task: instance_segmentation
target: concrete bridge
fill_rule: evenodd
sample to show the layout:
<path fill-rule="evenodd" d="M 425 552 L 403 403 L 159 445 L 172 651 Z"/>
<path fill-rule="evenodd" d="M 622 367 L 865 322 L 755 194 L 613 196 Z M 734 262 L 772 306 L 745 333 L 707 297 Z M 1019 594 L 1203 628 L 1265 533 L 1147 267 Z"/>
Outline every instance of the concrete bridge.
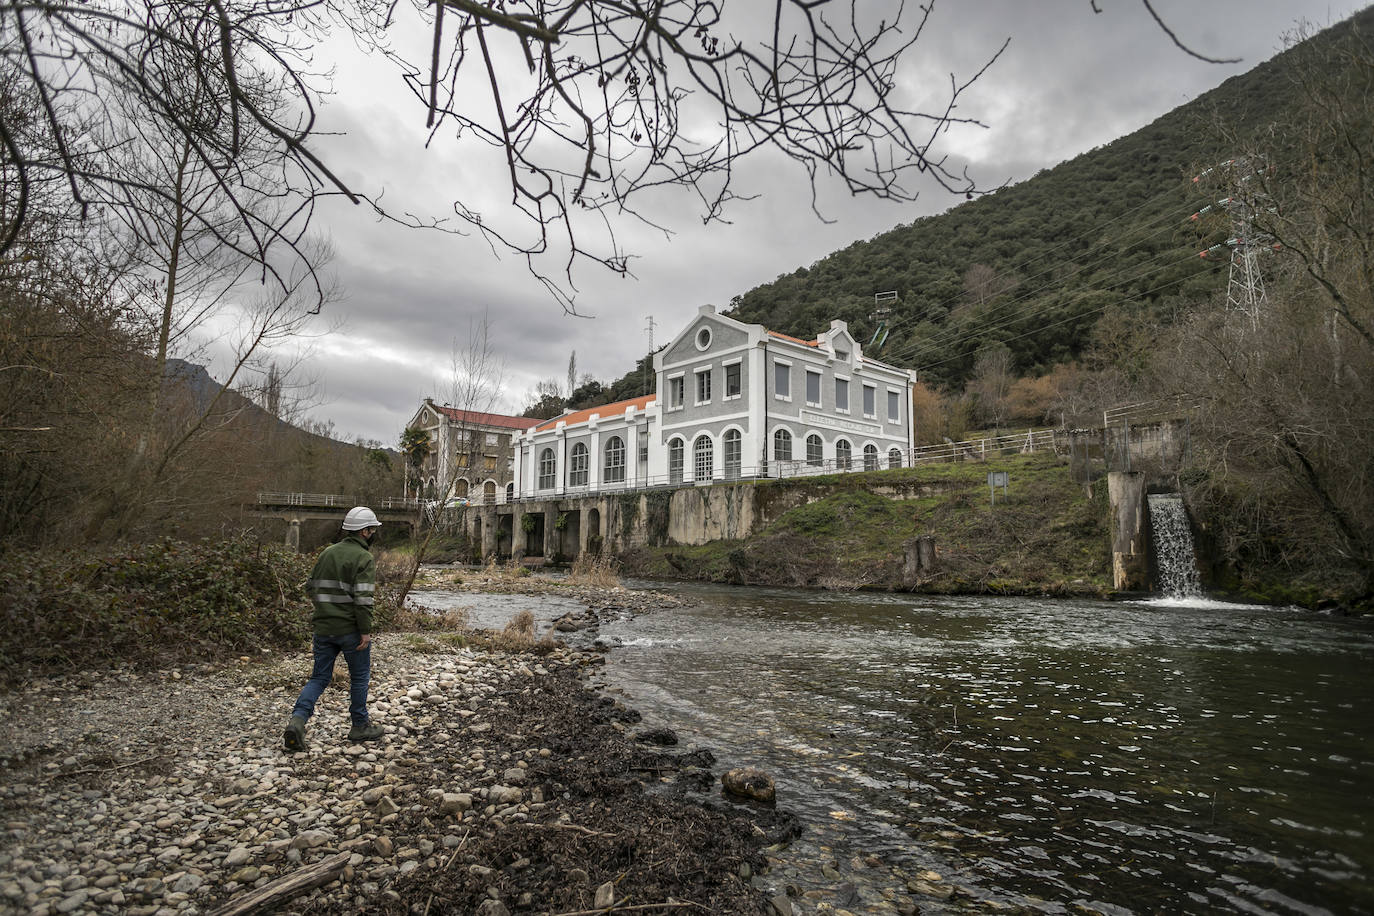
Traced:
<path fill-rule="evenodd" d="M 285 541 L 287 546 L 298 550 L 300 546 L 300 525 L 305 520 L 335 520 L 341 523 L 348 510 L 360 504 L 369 505 L 384 524 L 399 524 L 408 526 L 414 531 L 418 529 L 422 511 L 419 499 L 392 497 L 364 504 L 354 497 L 334 494 L 287 493 L 283 492 L 263 492 L 257 494 L 255 502 L 245 507 L 247 514 L 255 517 L 285 520 L 288 526 Z"/>

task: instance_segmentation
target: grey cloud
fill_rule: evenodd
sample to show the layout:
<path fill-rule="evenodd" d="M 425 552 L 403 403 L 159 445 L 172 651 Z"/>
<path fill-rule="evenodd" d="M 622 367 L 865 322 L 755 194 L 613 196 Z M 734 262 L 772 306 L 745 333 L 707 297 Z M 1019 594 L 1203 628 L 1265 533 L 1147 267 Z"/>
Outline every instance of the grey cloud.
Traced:
<path fill-rule="evenodd" d="M 759 200 L 737 202 L 726 215 L 734 224 L 702 226 L 690 196 L 655 195 L 653 213 L 676 233 L 668 242 L 655 230 L 625 222 L 617 226 L 619 241 L 634 254 L 635 281 L 584 265 L 577 275 L 581 305 L 595 320 L 569 319 L 515 257 L 494 258 L 483 239 L 413 231 L 377 221 L 369 209 L 332 203 L 322 210 L 319 225 L 330 234 L 338 254 L 334 266 L 348 298 L 334 306 L 350 349 L 392 355 L 379 375 L 356 377 L 341 361 L 318 357 L 311 363 L 327 399 L 314 414 L 332 417 L 340 430 L 393 443 L 422 393 L 439 393 L 434 380 L 447 374 L 450 342 L 485 312 L 492 318 L 492 343 L 506 358 L 506 409 L 516 409 L 539 377 L 563 378 L 570 350 L 576 350 L 580 369 L 604 380 L 619 377 L 647 349 L 646 316 L 658 321 L 657 342 L 662 344 L 706 301 L 725 308 L 731 297 L 852 243 L 960 202 L 936 188 L 925 186 L 917 203 L 895 206 L 849 195 L 833 183 L 822 184 L 819 205 L 831 224 L 815 219 L 802 170 L 769 154 L 739 167 L 740 191 L 761 193 Z M 1097 16 L 1086 2 L 1047 4 L 1007 0 L 939 2 L 929 28 L 900 77 L 914 98 L 943 99 L 951 72 L 967 77 L 1010 35 L 1009 52 L 970 90 L 957 113 L 987 118 L 989 130 L 947 136 L 953 165 L 977 150 L 970 165 L 983 185 L 1021 179 L 1134 129 L 1272 55 L 1300 9 L 1286 0 L 1200 5 L 1182 0 L 1155 0 L 1156 7 L 1184 41 L 1204 54 L 1245 58 L 1240 65 L 1218 66 L 1195 61 L 1173 46 L 1137 0 L 1103 0 Z M 499 209 L 510 201 L 500 161 L 457 148 L 446 135 L 424 149 L 423 113 L 389 67 L 348 59 L 338 94 L 322 113 L 325 129 L 347 131 L 323 142 L 322 150 L 348 182 L 372 193 L 383 191 L 387 206 L 443 217 L 457 198 Z M 1354 10 L 1352 3 L 1329 13 L 1337 19 Z M 755 18 L 754 4 L 731 6 Z"/>

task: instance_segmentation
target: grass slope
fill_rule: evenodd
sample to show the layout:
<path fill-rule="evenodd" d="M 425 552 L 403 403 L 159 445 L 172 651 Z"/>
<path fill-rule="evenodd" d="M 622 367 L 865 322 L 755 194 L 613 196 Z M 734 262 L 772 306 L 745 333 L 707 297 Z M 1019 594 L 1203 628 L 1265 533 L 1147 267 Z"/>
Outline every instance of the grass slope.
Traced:
<path fill-rule="evenodd" d="M 939 554 L 936 569 L 916 583 L 916 591 L 1024 594 L 1098 594 L 1110 588 L 1109 535 L 1105 483 L 1096 484 L 1090 496 L 1070 479 L 1069 466 L 1051 454 L 1002 456 L 981 462 L 933 465 L 855 475 L 839 475 L 760 484 L 759 500 L 794 498 L 800 488 L 808 501 L 787 511 L 749 538 L 701 545 L 638 549 L 624 556 L 624 572 L 745 584 L 837 588 L 901 588 L 905 543 L 919 536 L 934 536 Z M 1011 482 L 1009 499 L 990 506 L 987 473 L 1007 470 Z"/>

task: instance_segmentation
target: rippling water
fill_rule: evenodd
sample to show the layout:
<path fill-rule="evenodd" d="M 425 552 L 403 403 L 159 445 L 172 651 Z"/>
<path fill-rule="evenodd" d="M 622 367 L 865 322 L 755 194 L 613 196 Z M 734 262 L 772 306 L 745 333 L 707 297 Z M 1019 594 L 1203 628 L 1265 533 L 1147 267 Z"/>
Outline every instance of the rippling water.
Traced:
<path fill-rule="evenodd" d="M 756 764 L 776 775 L 781 805 L 799 811 L 811 825 L 798 856 L 877 852 L 891 860 L 938 869 L 983 897 L 1060 912 L 1079 904 L 1110 913 L 1257 911 L 1308 913 L 1374 913 L 1374 741 L 1374 629 L 1365 622 L 1236 605 L 1178 606 L 981 598 L 938 599 L 675 585 L 694 605 L 612 623 L 601 631 L 614 644 L 606 674 L 648 716 L 717 751 L 723 765 Z"/>

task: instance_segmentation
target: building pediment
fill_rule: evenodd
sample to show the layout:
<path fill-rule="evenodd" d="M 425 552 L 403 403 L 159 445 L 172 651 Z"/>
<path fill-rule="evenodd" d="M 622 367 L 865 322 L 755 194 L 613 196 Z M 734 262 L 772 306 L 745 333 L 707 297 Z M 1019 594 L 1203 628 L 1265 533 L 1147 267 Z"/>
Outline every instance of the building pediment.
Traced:
<path fill-rule="evenodd" d="M 762 330 L 757 326 L 744 324 L 734 319 L 718 314 L 713 306 L 707 305 L 700 308 L 696 317 L 654 357 L 655 369 L 661 371 L 664 367 L 701 360 L 725 351 L 748 345 L 755 333 Z"/>

